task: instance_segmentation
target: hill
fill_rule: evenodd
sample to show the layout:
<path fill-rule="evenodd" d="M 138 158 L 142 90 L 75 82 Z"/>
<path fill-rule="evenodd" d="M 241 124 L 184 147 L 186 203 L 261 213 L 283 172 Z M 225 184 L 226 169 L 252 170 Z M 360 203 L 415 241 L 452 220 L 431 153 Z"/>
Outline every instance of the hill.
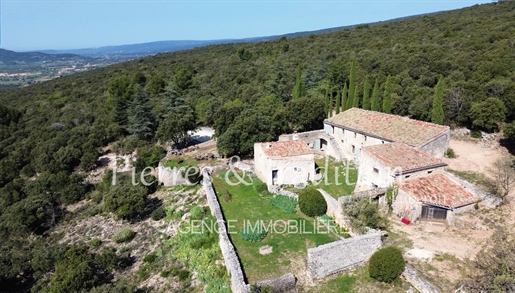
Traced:
<path fill-rule="evenodd" d="M 125 191 L 99 185 L 93 186 L 86 184 L 82 175 L 95 167 L 101 148 L 114 141 L 113 149 L 121 153 L 129 153 L 138 148 L 138 168 L 156 163 L 164 151 L 155 143 L 171 139 L 183 146 L 186 131 L 198 125 L 211 125 L 215 127 L 219 151 L 226 155 L 251 153 L 254 142 L 276 139 L 280 133 L 317 129 L 330 111 L 338 105 L 353 106 L 367 107 L 362 98 L 369 96 L 391 99 L 391 113 L 431 121 L 432 102 L 437 82 L 442 79 L 444 100 L 443 105 L 446 124 L 470 126 L 475 130 L 494 131 L 515 119 L 515 2 L 501 2 L 374 25 L 364 24 L 348 29 L 291 38 L 283 37 L 271 41 L 212 45 L 183 51 L 161 54 L 59 78 L 20 89 L 0 92 L 0 236 L 4 240 L 0 245 L 0 287 L 10 290 L 20 290 L 37 284 L 44 287 L 48 282 L 57 287 L 63 275 L 54 274 L 54 262 L 60 261 L 58 240 L 48 236 L 57 223 L 69 220 L 65 209 L 68 205 L 86 198 L 97 198 L 99 203 L 91 213 L 112 210 L 102 204 L 103 195 L 115 196 Z M 134 188 L 127 194 L 146 195 L 146 190 Z M 60 273 L 74 267 L 73 263 L 60 267 Z M 131 196 L 137 203 L 127 205 L 141 208 L 142 202 Z M 44 251 L 55 251 L 51 256 Z"/>

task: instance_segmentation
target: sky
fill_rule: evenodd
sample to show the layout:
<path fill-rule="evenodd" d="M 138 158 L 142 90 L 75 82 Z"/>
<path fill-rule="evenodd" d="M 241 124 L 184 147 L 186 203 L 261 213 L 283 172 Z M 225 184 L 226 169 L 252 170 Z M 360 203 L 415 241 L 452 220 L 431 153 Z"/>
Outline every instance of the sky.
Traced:
<path fill-rule="evenodd" d="M 227 0 L 223 1 L 211 0 L 84 0 L 0 0 L 0 48 L 18 51 L 53 49 L 74 49 L 149 42 L 167 40 L 200 40 L 231 39 L 275 35 L 387 20 L 395 18 L 471 6 L 493 1 L 413 0 L 409 1 L 371 0 L 336 0 L 318 1 L 280 0 L 276 1 L 266 0 Z"/>

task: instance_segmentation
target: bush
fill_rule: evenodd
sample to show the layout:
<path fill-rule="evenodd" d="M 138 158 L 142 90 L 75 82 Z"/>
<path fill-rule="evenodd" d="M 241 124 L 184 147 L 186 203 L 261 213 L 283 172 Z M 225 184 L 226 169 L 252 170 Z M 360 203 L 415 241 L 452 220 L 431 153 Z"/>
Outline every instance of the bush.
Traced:
<path fill-rule="evenodd" d="M 279 208 L 286 213 L 293 214 L 296 212 L 296 207 L 298 203 L 297 200 L 288 197 L 283 195 L 277 195 L 270 200 L 271 204 Z"/>
<path fill-rule="evenodd" d="M 381 249 L 374 253 L 370 259 L 369 264 L 369 276 L 379 281 L 386 282 L 391 282 L 398 278 L 405 268 L 405 262 L 403 258 L 402 253 L 400 249 L 396 247 L 391 246 Z"/>
<path fill-rule="evenodd" d="M 158 258 L 157 254 L 155 253 L 150 253 L 145 256 L 143 261 L 147 263 L 151 263 L 155 262 Z"/>
<path fill-rule="evenodd" d="M 266 229 L 262 226 L 261 226 L 256 229 L 252 229 L 256 227 L 245 227 L 245 228 L 241 230 L 239 234 L 241 238 L 247 241 L 254 242 L 258 242 L 262 240 L 266 237 L 267 233 Z"/>
<path fill-rule="evenodd" d="M 194 220 L 201 220 L 204 216 L 204 208 L 200 206 L 194 206 L 190 211 L 191 219 Z"/>
<path fill-rule="evenodd" d="M 298 203 L 301 211 L 307 216 L 312 217 L 320 216 L 326 213 L 327 209 L 327 204 L 324 197 L 318 190 L 312 189 L 303 189 L 299 195 L 299 199 Z"/>
<path fill-rule="evenodd" d="M 269 194 L 268 188 L 267 184 L 263 182 L 258 179 L 255 179 L 253 182 L 254 190 L 255 188 L 256 192 L 260 194 L 265 195 Z"/>
<path fill-rule="evenodd" d="M 113 240 L 117 243 L 120 243 L 129 242 L 135 237 L 136 233 L 132 230 L 128 228 L 124 228 L 120 230 L 114 235 L 114 236 Z"/>
<path fill-rule="evenodd" d="M 452 148 L 448 148 L 445 152 L 444 155 L 445 157 L 450 158 L 456 158 L 456 155 L 453 149 Z"/>
<path fill-rule="evenodd" d="M 183 176 L 184 176 L 188 183 L 188 184 L 193 185 L 200 183 L 203 177 L 201 171 L 201 169 L 195 166 L 188 166 L 184 172 Z"/>
<path fill-rule="evenodd" d="M 482 134 L 480 130 L 472 130 L 470 134 L 472 138 L 482 138 Z"/>
<path fill-rule="evenodd" d="M 102 242 L 99 238 L 95 238 L 91 240 L 90 243 L 91 247 L 97 248 L 97 247 L 101 246 Z"/>
<path fill-rule="evenodd" d="M 151 218 L 155 221 L 161 220 L 162 219 L 166 216 L 166 212 L 163 206 L 160 206 L 151 213 Z"/>

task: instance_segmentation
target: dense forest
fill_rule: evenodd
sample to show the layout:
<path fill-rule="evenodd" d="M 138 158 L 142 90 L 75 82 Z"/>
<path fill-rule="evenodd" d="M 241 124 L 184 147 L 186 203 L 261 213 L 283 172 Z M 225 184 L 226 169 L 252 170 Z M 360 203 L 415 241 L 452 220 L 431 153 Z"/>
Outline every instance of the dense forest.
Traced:
<path fill-rule="evenodd" d="M 50 229 L 65 218 L 65 206 L 100 191 L 115 197 L 118 190 L 86 184 L 84 174 L 95 167 L 101 147 L 116 141 L 116 151 L 126 153 L 138 148 L 138 166 L 154 165 L 164 152 L 155 142 L 173 141 L 180 147 L 186 144 L 187 131 L 202 125 L 214 126 L 220 152 L 224 155 L 250 154 L 254 142 L 272 140 L 282 133 L 318 129 L 327 116 L 352 107 L 361 107 L 454 126 L 459 125 L 490 132 L 504 129 L 507 136 L 515 136 L 515 3 L 510 1 L 483 5 L 398 21 L 368 25 L 328 33 L 263 42 L 215 45 L 184 51 L 162 54 L 73 75 L 16 90 L 0 92 L 0 238 L 0 286 L 3 290 L 46 291 L 50 292 L 85 291 L 109 283 L 106 272 L 123 262 L 123 256 L 110 255 L 108 263 L 82 247 L 63 247 L 47 234 Z M 135 190 L 131 207 L 142 207 L 148 190 Z M 106 205 L 106 209 L 122 217 L 138 217 L 138 209 L 117 213 L 117 208 Z M 85 280 L 82 288 L 73 287 L 77 280 Z M 116 292 L 130 291 L 125 287 Z"/>

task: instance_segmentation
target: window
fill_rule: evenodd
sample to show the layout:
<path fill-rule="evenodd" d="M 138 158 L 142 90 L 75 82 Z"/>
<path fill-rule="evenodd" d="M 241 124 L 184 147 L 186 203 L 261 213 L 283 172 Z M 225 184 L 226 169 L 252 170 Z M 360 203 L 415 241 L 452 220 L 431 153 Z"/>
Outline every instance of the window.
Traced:
<path fill-rule="evenodd" d="M 351 150 L 352 148 L 352 153 L 355 153 L 355 147 L 353 144 L 352 146 Z"/>
<path fill-rule="evenodd" d="M 373 170 L 373 172 L 378 174 L 379 173 L 379 169 L 374 167 Z"/>
<path fill-rule="evenodd" d="M 357 133 L 354 133 L 354 138 L 357 138 Z"/>
<path fill-rule="evenodd" d="M 383 144 L 386 142 L 382 141 L 382 145 Z"/>
<path fill-rule="evenodd" d="M 367 139 L 367 136 L 365 134 L 364 136 L 364 140 L 366 143 Z"/>
<path fill-rule="evenodd" d="M 372 184 L 373 188 L 378 188 L 378 185 L 373 183 Z"/>
<path fill-rule="evenodd" d="M 433 170 L 430 170 L 426 173 L 430 174 L 433 173 Z"/>
<path fill-rule="evenodd" d="M 404 179 L 405 178 L 407 178 L 405 179 L 410 178 L 411 175 L 405 175 Z"/>

